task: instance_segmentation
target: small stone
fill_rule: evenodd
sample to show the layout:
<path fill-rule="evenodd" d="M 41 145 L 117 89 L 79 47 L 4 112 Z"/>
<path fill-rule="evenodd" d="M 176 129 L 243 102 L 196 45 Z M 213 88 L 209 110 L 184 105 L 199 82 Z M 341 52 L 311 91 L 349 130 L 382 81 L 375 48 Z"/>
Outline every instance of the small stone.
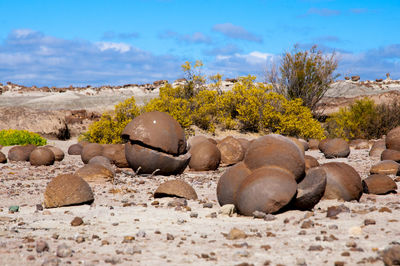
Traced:
<path fill-rule="evenodd" d="M 109 241 L 105 240 L 102 240 L 101 242 L 101 246 L 109 245 L 110 244 Z"/>
<path fill-rule="evenodd" d="M 344 266 L 345 264 L 345 262 L 341 261 L 335 261 L 334 264 L 334 266 Z"/>
<path fill-rule="evenodd" d="M 156 206 L 160 205 L 159 204 L 159 201 L 153 201 L 151 204 L 151 205 Z"/>
<path fill-rule="evenodd" d="M 19 206 L 15 205 L 9 207 L 9 211 L 12 213 L 20 211 L 19 210 Z"/>
<path fill-rule="evenodd" d="M 109 263 L 113 265 L 120 263 L 121 263 L 121 262 L 120 258 L 114 257 L 110 257 L 112 258 L 108 258 L 104 260 L 106 262 L 104 263 Z"/>
<path fill-rule="evenodd" d="M 308 250 L 311 251 L 322 251 L 323 249 L 324 248 L 320 245 L 311 245 Z"/>
<path fill-rule="evenodd" d="M 39 211 L 43 211 L 43 207 L 42 204 L 36 204 L 36 210 Z"/>
<path fill-rule="evenodd" d="M 303 258 L 296 258 L 296 265 L 301 266 L 307 266 L 306 260 Z"/>
<path fill-rule="evenodd" d="M 376 224 L 376 221 L 372 219 L 365 219 L 364 221 L 364 225 L 368 226 L 366 225 L 372 225 Z"/>
<path fill-rule="evenodd" d="M 142 238 L 146 237 L 146 234 L 144 230 L 140 230 L 137 234 L 136 232 L 136 237 Z"/>
<path fill-rule="evenodd" d="M 301 226 L 302 229 L 308 229 L 314 227 L 314 223 L 310 220 L 306 220 L 308 221 L 304 221 Z"/>
<path fill-rule="evenodd" d="M 197 218 L 198 217 L 198 213 L 196 212 L 191 212 L 190 215 L 191 218 Z"/>
<path fill-rule="evenodd" d="M 167 233 L 167 240 L 174 240 L 174 236 L 171 234 Z"/>
<path fill-rule="evenodd" d="M 59 258 L 52 256 L 51 257 L 45 258 L 42 264 L 40 265 L 45 266 L 58 266 L 61 262 L 61 260 Z"/>
<path fill-rule="evenodd" d="M 60 245 L 57 248 L 57 257 L 63 258 L 68 257 L 70 257 L 72 255 L 72 251 L 71 248 L 64 243 Z"/>
<path fill-rule="evenodd" d="M 266 215 L 264 212 L 261 212 L 256 210 L 256 211 L 253 212 L 253 217 L 256 219 L 264 219 Z"/>
<path fill-rule="evenodd" d="M 263 249 L 266 251 L 267 251 L 272 248 L 271 247 L 270 245 L 263 245 L 259 247 Z"/>
<path fill-rule="evenodd" d="M 236 211 L 235 205 L 233 204 L 226 204 L 222 206 L 221 207 L 219 211 L 220 214 L 225 215 L 232 216 Z"/>
<path fill-rule="evenodd" d="M 82 218 L 78 217 L 75 217 L 71 222 L 71 226 L 79 226 L 83 224 L 83 222 Z"/>
<path fill-rule="evenodd" d="M 350 247 L 353 248 L 357 247 L 357 243 L 355 241 L 351 240 L 346 243 L 346 247 Z"/>
<path fill-rule="evenodd" d="M 272 221 L 276 219 L 276 217 L 272 214 L 266 214 L 264 218 L 265 221 Z"/>
<path fill-rule="evenodd" d="M 35 256 L 31 255 L 30 254 L 27 258 L 28 261 L 31 261 L 36 259 Z"/>
<path fill-rule="evenodd" d="M 142 251 L 136 247 L 130 247 L 126 249 L 125 253 L 131 255 L 138 254 L 142 254 Z"/>
<path fill-rule="evenodd" d="M 82 236 L 77 236 L 75 240 L 77 244 L 78 243 L 81 243 L 85 241 L 85 238 Z"/>
<path fill-rule="evenodd" d="M 43 240 L 38 240 L 36 243 L 36 249 L 37 253 L 41 253 L 47 251 L 49 251 L 49 247 L 47 242 Z"/>
<path fill-rule="evenodd" d="M 328 228 L 329 229 L 333 230 L 337 230 L 338 228 L 338 226 L 334 224 L 335 225 L 329 225 Z"/>
<path fill-rule="evenodd" d="M 360 235 L 362 234 L 362 230 L 361 227 L 355 226 L 356 227 L 351 227 L 349 230 L 349 234 L 354 236 L 356 235 Z"/>
<path fill-rule="evenodd" d="M 213 207 L 213 203 L 209 202 L 203 204 L 203 208 L 212 208 Z"/>
<path fill-rule="evenodd" d="M 132 243 L 135 238 L 134 236 L 124 236 L 124 238 L 122 242 L 123 243 Z"/>
<path fill-rule="evenodd" d="M 241 230 L 236 228 L 232 228 L 228 234 L 227 234 L 226 238 L 229 240 L 233 240 L 245 238 L 247 237 L 246 233 Z"/>
<path fill-rule="evenodd" d="M 392 212 L 389 208 L 385 207 L 381 207 L 383 208 L 380 208 L 378 212 L 385 212 L 392 213 Z"/>
<path fill-rule="evenodd" d="M 187 220 L 182 219 L 178 219 L 177 222 L 178 225 L 184 224 L 186 221 Z"/>
<path fill-rule="evenodd" d="M 345 251 L 341 253 L 341 256 L 345 256 L 346 257 L 350 256 L 350 252 L 346 251 Z"/>

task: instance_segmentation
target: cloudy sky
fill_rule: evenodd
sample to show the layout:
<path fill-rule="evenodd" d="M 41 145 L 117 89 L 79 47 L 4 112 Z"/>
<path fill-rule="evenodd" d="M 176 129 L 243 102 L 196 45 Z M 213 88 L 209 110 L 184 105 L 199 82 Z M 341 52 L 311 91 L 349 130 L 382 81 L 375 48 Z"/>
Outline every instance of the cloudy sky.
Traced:
<path fill-rule="evenodd" d="M 26 85 L 50 86 L 91 85 L 146 83 L 161 79 L 174 80 L 183 76 L 180 66 L 185 61 L 203 60 L 204 64 L 203 74 L 224 73 L 224 78 L 252 74 L 262 79 L 271 62 L 278 63 L 281 53 L 292 50 L 294 43 L 304 50 L 315 44 L 326 53 L 336 52 L 339 62 L 338 72 L 342 78 L 347 75 L 360 75 L 362 79 L 384 78 L 388 71 L 394 79 L 400 79 L 400 0 L 370 0 L 203 0 L 199 1 L 181 0 L 56 0 L 0 0 L 0 83 L 10 82 Z"/>

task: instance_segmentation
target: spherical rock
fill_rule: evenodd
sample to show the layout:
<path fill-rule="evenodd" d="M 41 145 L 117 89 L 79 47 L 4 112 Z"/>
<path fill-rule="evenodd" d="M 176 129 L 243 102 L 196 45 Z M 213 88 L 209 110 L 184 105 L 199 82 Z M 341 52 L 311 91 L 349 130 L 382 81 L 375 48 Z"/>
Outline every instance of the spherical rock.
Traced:
<path fill-rule="evenodd" d="M 320 141 L 319 140 L 318 149 L 322 152 L 325 148 L 327 146 L 325 146 L 328 141 L 332 140 L 331 138 L 328 138 L 324 139 Z"/>
<path fill-rule="evenodd" d="M 341 199 L 346 201 L 357 200 L 361 197 L 363 189 L 361 180 L 360 176 L 353 167 L 345 163 L 339 162 L 332 162 L 321 165 L 320 168 L 324 169 L 327 175 L 327 182 L 325 192 L 323 198 L 326 199 Z"/>
<path fill-rule="evenodd" d="M 63 151 L 59 148 L 54 146 L 48 145 L 44 146 L 44 147 L 49 149 L 54 153 L 55 157 L 55 161 L 61 161 L 63 160 L 65 155 Z"/>
<path fill-rule="evenodd" d="M 240 143 L 242 146 L 244 150 L 244 153 L 246 153 L 249 147 L 251 142 L 247 139 L 243 138 L 237 138 L 237 139 Z"/>
<path fill-rule="evenodd" d="M 99 164 L 88 164 L 77 170 L 74 174 L 75 175 L 80 177 L 87 182 L 101 182 L 112 181 L 114 177 L 114 173 L 110 170 L 104 166 Z"/>
<path fill-rule="evenodd" d="M 152 112 L 148 112 L 134 118 L 125 128 L 122 133 L 122 138 L 144 144 L 146 146 L 156 150 L 160 150 L 166 153 L 174 155 L 179 155 L 185 153 L 186 149 L 186 141 L 184 131 L 177 121 L 173 117 L 166 113 L 156 111 Z"/>
<path fill-rule="evenodd" d="M 258 138 L 252 142 L 245 156 L 244 161 L 247 166 L 250 170 L 254 170 L 264 166 L 277 166 L 288 170 L 294 175 L 296 180 L 299 180 L 304 177 L 305 167 L 304 152 L 292 141 L 284 136 L 272 134 Z"/>
<path fill-rule="evenodd" d="M 125 144 L 125 155 L 130 167 L 135 171 L 139 170 L 139 174 L 151 174 L 157 170 L 157 174 L 164 175 L 174 175 L 182 173 L 185 169 L 189 162 L 191 156 L 189 152 L 182 155 L 176 156 L 170 155 L 166 153 L 161 152 L 145 147 L 135 144 L 127 143 Z"/>
<path fill-rule="evenodd" d="M 389 131 L 386 137 L 386 145 L 387 149 L 397 150 L 400 151 L 400 126 Z"/>
<path fill-rule="evenodd" d="M 374 157 L 380 157 L 382 152 L 386 149 L 386 147 L 385 140 L 379 140 L 375 142 L 374 142 L 370 150 L 369 155 L 369 156 Z"/>
<path fill-rule="evenodd" d="M 88 183 L 78 176 L 69 174 L 64 174 L 56 177 L 51 180 L 48 184 L 45 191 L 44 196 L 44 207 L 49 208 L 65 206 L 90 203 L 94 201 L 93 193 Z"/>
<path fill-rule="evenodd" d="M 372 174 L 384 174 L 391 175 L 389 174 L 395 175 L 399 174 L 399 168 L 400 164 L 394 161 L 390 160 L 385 160 L 376 164 L 371 167 L 370 172 Z"/>
<path fill-rule="evenodd" d="M 99 144 L 95 143 L 92 143 L 85 145 L 82 150 L 81 157 L 82 161 L 86 164 L 88 163 L 90 159 L 96 156 L 101 156 L 103 151 L 103 146 Z"/>
<path fill-rule="evenodd" d="M 328 158 L 344 158 L 349 156 L 350 152 L 350 147 L 348 143 L 344 140 L 339 138 L 334 138 L 336 139 L 331 139 L 326 141 L 323 145 L 320 144 L 321 148 L 321 152 L 324 153 L 325 157 Z"/>
<path fill-rule="evenodd" d="M 217 148 L 220 150 L 221 154 L 221 163 L 228 165 L 231 165 L 239 162 L 243 160 L 245 153 L 245 151 L 243 147 L 240 142 L 236 139 L 230 136 L 228 136 L 222 140 L 217 144 Z"/>
<path fill-rule="evenodd" d="M 188 148 L 192 148 L 193 147 L 199 143 L 205 141 L 209 141 L 209 138 L 206 137 L 201 135 L 196 135 L 198 136 L 193 136 L 189 138 L 187 142 L 188 144 Z"/>
<path fill-rule="evenodd" d="M 252 216 L 255 211 L 263 212 L 267 214 L 276 212 L 289 203 L 296 194 L 297 184 L 292 173 L 284 169 L 277 167 L 262 167 L 253 171 L 241 184 L 237 193 L 236 200 L 239 213 L 248 216 Z"/>
<path fill-rule="evenodd" d="M 115 164 L 117 167 L 122 168 L 128 168 L 129 166 L 125 156 L 125 148 L 124 144 L 103 144 L 103 149 L 102 156 L 104 156 L 110 159 L 111 163 Z"/>
<path fill-rule="evenodd" d="M 46 165 L 44 166 L 53 165 L 55 161 L 55 156 L 53 152 L 49 149 L 44 147 L 40 147 L 35 149 L 31 152 L 29 160 L 31 165 L 37 166 Z"/>
<path fill-rule="evenodd" d="M 36 148 L 36 146 L 31 144 L 27 144 L 29 145 L 20 146 L 16 146 L 11 148 L 8 153 L 8 159 L 11 161 L 29 161 L 29 157 L 31 152 Z"/>
<path fill-rule="evenodd" d="M 189 151 L 191 156 L 189 163 L 190 168 L 196 171 L 203 171 L 216 170 L 220 163 L 221 157 L 221 153 L 219 149 L 218 149 L 216 145 L 207 140 L 203 140 L 203 141 L 193 145 Z"/>
<path fill-rule="evenodd" d="M 235 197 L 236 199 L 236 194 L 241 184 L 251 173 L 251 172 L 243 162 L 238 162 L 240 163 L 234 165 L 227 169 L 224 173 L 220 178 L 217 185 L 217 195 L 218 201 L 221 206 L 228 204 L 236 204 Z"/>
<path fill-rule="evenodd" d="M 316 150 L 320 148 L 318 148 L 320 141 L 316 139 L 310 139 L 308 142 L 309 149 L 312 150 Z"/>
<path fill-rule="evenodd" d="M 2 164 L 7 163 L 7 158 L 4 153 L 3 154 L 0 150 L 0 163 L 4 163 Z"/>
<path fill-rule="evenodd" d="M 106 168 L 111 172 L 114 174 L 115 174 L 115 172 L 110 160 L 106 157 L 102 156 L 96 156 L 89 160 L 88 164 L 98 164 Z"/>
<path fill-rule="evenodd" d="M 316 167 L 318 167 L 320 165 L 318 161 L 318 160 L 313 157 L 309 155 L 305 155 L 305 169 L 306 173 L 309 169 Z"/>
<path fill-rule="evenodd" d="M 68 148 L 68 154 L 71 155 L 81 155 L 83 147 L 81 144 L 77 143 L 72 145 Z"/>
<path fill-rule="evenodd" d="M 154 193 L 154 197 L 156 198 L 167 197 L 177 197 L 184 198 L 189 200 L 194 199 L 194 200 L 198 198 L 197 194 L 193 188 L 187 183 L 181 180 L 171 180 L 161 184 L 156 190 Z"/>
<path fill-rule="evenodd" d="M 381 160 L 390 160 L 394 161 L 398 163 L 400 162 L 400 151 L 388 149 L 385 149 L 381 154 Z"/>
<path fill-rule="evenodd" d="M 313 208 L 320 200 L 323 196 L 325 192 L 327 180 L 326 173 L 324 169 L 319 167 L 316 167 L 309 170 L 306 175 L 304 179 L 298 184 L 297 190 L 297 194 L 295 199 L 293 202 L 293 208 L 301 210 L 308 210 Z"/>
<path fill-rule="evenodd" d="M 382 174 L 373 174 L 368 177 L 362 181 L 364 193 L 381 195 L 396 191 L 397 189 L 397 185 L 394 181 L 393 179 L 386 175 Z"/>

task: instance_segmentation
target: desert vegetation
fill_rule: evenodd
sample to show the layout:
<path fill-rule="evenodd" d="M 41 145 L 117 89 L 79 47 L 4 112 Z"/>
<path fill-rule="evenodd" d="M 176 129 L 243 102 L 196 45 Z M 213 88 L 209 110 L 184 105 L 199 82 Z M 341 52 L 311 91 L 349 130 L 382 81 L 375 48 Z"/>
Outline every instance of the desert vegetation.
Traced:
<path fill-rule="evenodd" d="M 21 130 L 10 129 L 6 130 L 1 130 L 0 133 L 0 145 L 6 146 L 17 145 L 21 145 L 32 144 L 38 146 L 46 145 L 47 141 L 46 139 L 42 137 L 38 134 L 25 130 Z"/>

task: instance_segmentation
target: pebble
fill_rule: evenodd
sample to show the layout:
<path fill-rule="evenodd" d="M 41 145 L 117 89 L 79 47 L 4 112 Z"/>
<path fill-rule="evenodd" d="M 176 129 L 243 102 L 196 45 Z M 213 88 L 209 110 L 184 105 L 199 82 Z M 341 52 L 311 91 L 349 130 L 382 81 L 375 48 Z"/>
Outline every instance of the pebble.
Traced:
<path fill-rule="evenodd" d="M 136 247 L 130 247 L 126 249 L 125 253 L 131 255 L 138 254 L 142 254 L 142 251 Z"/>
<path fill-rule="evenodd" d="M 137 234 L 136 232 L 136 237 L 142 238 L 146 237 L 146 234 L 144 230 L 140 230 L 140 232 L 139 230 Z"/>
<path fill-rule="evenodd" d="M 43 240 L 38 240 L 36 243 L 36 249 L 37 253 L 41 253 L 47 251 L 49 251 L 49 247 L 47 242 Z"/>
<path fill-rule="evenodd" d="M 198 217 L 198 213 L 196 212 L 191 212 L 190 215 L 191 218 L 197 218 Z"/>
<path fill-rule="evenodd" d="M 106 262 L 104 263 L 109 263 L 113 265 L 120 263 L 121 263 L 121 262 L 120 258 L 114 257 L 110 257 L 112 258 L 108 258 L 104 260 Z"/>
<path fill-rule="evenodd" d="M 61 262 L 61 260 L 59 258 L 52 256 L 50 257 L 45 258 L 42 264 L 40 265 L 45 266 L 58 266 Z"/>
<path fill-rule="evenodd" d="M 232 228 L 228 234 L 227 234 L 226 238 L 229 240 L 233 240 L 245 238 L 247 237 L 246 233 L 241 230 L 237 228 Z"/>
<path fill-rule="evenodd" d="M 209 202 L 203 204 L 203 208 L 212 208 L 213 207 L 213 203 Z"/>
<path fill-rule="evenodd" d="M 81 243 L 85 241 L 85 238 L 83 236 L 79 235 L 80 236 L 77 236 L 75 240 L 77 244 L 78 243 Z"/>
<path fill-rule="evenodd" d="M 75 217 L 71 222 L 71 226 L 79 226 L 83 224 L 83 222 L 82 218 L 78 217 Z"/>
<path fill-rule="evenodd" d="M 43 211 L 43 207 L 42 204 L 36 204 L 36 210 L 39 211 Z"/>
<path fill-rule="evenodd" d="M 296 258 L 296 264 L 299 266 L 307 266 L 306 260 L 303 258 Z"/>
<path fill-rule="evenodd" d="M 264 218 L 265 221 L 272 221 L 276 219 L 276 217 L 272 214 L 266 214 Z"/>
<path fill-rule="evenodd" d="M 311 251 L 322 251 L 323 249 L 324 248 L 320 245 L 311 245 L 308 250 Z"/>
<path fill-rule="evenodd" d="M 68 257 L 70 257 L 72 255 L 72 251 L 70 247 L 64 243 L 60 245 L 57 248 L 57 253 L 56 251 L 57 257 L 63 258 Z"/>
<path fill-rule="evenodd" d="M 302 229 L 308 229 L 314 227 L 314 223 L 310 220 L 306 220 L 308 221 L 304 221 L 301 226 Z"/>
<path fill-rule="evenodd" d="M 219 209 L 219 213 L 223 215 L 225 215 L 232 216 L 236 211 L 235 205 L 233 204 L 228 204 L 221 206 L 221 208 Z"/>
<path fill-rule="evenodd" d="M 259 211 L 257 211 L 257 210 L 253 212 L 253 217 L 256 219 L 264 219 L 266 215 L 266 213 Z"/>
<path fill-rule="evenodd" d="M 15 212 L 19 212 L 19 206 L 15 205 L 9 207 L 9 212 L 14 213 Z"/>
<path fill-rule="evenodd" d="M 167 233 L 167 240 L 174 240 L 174 236 L 171 234 Z"/>
<path fill-rule="evenodd" d="M 344 266 L 345 264 L 345 262 L 341 261 L 335 261 L 334 264 L 334 266 Z"/>
<path fill-rule="evenodd" d="M 365 219 L 364 221 L 364 225 L 367 225 L 365 226 L 370 225 L 375 225 L 376 223 L 376 221 L 372 219 Z"/>

